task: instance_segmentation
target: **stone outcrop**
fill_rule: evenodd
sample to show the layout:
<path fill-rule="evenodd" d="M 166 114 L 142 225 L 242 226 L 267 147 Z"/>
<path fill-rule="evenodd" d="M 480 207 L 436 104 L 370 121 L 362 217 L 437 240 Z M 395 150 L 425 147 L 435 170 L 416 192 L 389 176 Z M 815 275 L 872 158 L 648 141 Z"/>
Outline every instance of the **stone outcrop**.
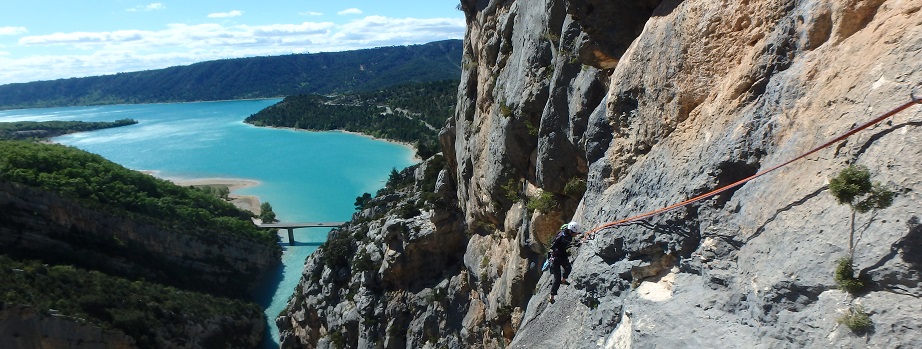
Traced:
<path fill-rule="evenodd" d="M 340 234 L 366 233 L 360 248 L 381 264 L 357 273 L 355 267 L 330 268 L 322 248 L 306 264 L 303 280 L 279 324 L 290 347 L 461 347 L 572 348 L 723 347 L 917 347 L 921 345 L 920 228 L 922 177 L 922 106 L 915 106 L 836 145 L 707 200 L 625 226 L 600 230 L 574 252 L 573 286 L 564 286 L 553 305 L 546 302 L 551 275 L 540 271 L 547 241 L 561 224 L 572 219 L 588 228 L 674 204 L 739 180 L 786 161 L 907 101 L 913 88 L 922 96 L 922 3 L 903 0 L 763 0 L 731 1 L 461 0 L 468 24 L 457 112 L 440 134 L 448 165 L 439 197 L 450 205 L 424 210 L 416 219 L 399 219 L 386 215 Z M 839 290 L 832 276 L 837 260 L 847 255 L 850 207 L 837 204 L 827 189 L 828 180 L 850 163 L 868 167 L 875 179 L 898 193 L 890 207 L 858 215 L 854 266 L 871 286 L 855 296 Z M 871 327 L 856 333 L 836 320 L 857 304 L 868 311 Z M 440 276 L 417 257 L 444 265 Z M 451 237 L 442 249 L 425 236 Z M 385 262 L 426 270 L 423 277 L 408 281 L 414 270 Z M 460 254 L 462 262 L 445 265 Z"/>
<path fill-rule="evenodd" d="M 151 343 L 143 343 L 139 345 L 137 340 L 117 329 L 100 327 L 83 319 L 63 315 L 53 309 L 39 310 L 29 306 L 6 304 L 0 304 L 0 347 L 5 349 L 66 348 L 128 349 L 141 347 L 182 348 L 206 348 L 224 345 L 243 348 L 255 348 L 260 344 L 265 332 L 265 323 L 262 317 L 216 315 L 185 324 L 168 331 L 164 330 L 153 330 L 150 338 L 143 338 Z"/>
<path fill-rule="evenodd" d="M 278 263 L 280 252 L 277 248 L 254 240 L 215 233 L 211 236 L 204 234 L 195 236 L 164 228 L 153 222 L 145 222 L 85 205 L 50 192 L 8 182 L 0 182 L 0 206 L 4 214 L 0 217 L 0 250 L 16 256 L 76 263 L 86 268 L 99 270 L 116 275 L 143 278 L 165 284 L 228 296 L 247 296 L 257 285 L 262 275 Z"/>
<path fill-rule="evenodd" d="M 0 347 L 11 349 L 16 348 L 90 348 L 113 349 L 129 349 L 138 348 L 134 340 L 118 330 L 106 330 L 91 324 L 83 323 L 67 317 L 56 315 L 46 315 L 28 306 L 0 305 Z"/>

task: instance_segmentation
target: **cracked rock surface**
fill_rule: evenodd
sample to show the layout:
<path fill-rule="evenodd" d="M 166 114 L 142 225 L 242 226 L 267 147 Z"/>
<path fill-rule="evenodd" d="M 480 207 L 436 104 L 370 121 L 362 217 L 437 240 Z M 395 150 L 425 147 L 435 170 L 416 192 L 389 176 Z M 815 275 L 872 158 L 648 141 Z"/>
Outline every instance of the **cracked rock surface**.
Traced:
<path fill-rule="evenodd" d="M 920 286 L 922 222 L 922 106 L 915 106 L 844 141 L 708 200 L 625 226 L 601 231 L 573 251 L 572 285 L 562 287 L 555 304 L 547 304 L 551 275 L 540 271 L 548 241 L 565 221 L 576 220 L 587 229 L 686 200 L 789 160 L 907 101 L 913 88 L 922 90 L 922 3 L 903 0 L 757 0 L 741 1 L 461 0 L 468 25 L 457 111 L 439 133 L 447 166 L 435 191 L 445 205 L 426 210 L 417 218 L 382 217 L 346 229 L 364 238 L 353 246 L 382 264 L 365 272 L 325 266 L 321 251 L 307 262 L 303 282 L 279 323 L 291 347 L 346 347 L 611 348 L 714 347 L 725 348 L 922 347 Z M 837 260 L 848 253 L 850 207 L 837 204 L 827 189 L 828 180 L 851 163 L 869 167 L 873 179 L 898 193 L 891 207 L 856 216 L 855 269 L 872 281 L 864 292 L 852 296 L 839 290 L 832 276 Z M 836 321 L 853 305 L 863 306 L 873 325 L 858 334 Z M 394 200 L 416 200 L 411 190 Z"/>

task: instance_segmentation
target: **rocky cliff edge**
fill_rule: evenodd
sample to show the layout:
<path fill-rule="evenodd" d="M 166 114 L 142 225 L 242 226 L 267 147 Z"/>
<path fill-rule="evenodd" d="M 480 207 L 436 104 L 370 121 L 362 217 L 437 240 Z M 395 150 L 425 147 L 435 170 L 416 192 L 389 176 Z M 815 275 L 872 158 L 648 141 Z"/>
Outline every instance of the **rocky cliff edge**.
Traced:
<path fill-rule="evenodd" d="M 442 202 L 414 216 L 361 214 L 365 222 L 336 234 L 355 237 L 345 251 L 357 251 L 334 268 L 322 249 L 307 262 L 302 282 L 278 324 L 289 347 L 436 348 L 446 347 L 587 348 L 709 347 L 732 348 L 843 347 L 922 347 L 920 312 L 922 184 L 922 106 L 916 106 L 815 154 L 707 200 L 625 226 L 601 230 L 574 251 L 573 285 L 563 287 L 555 304 L 546 303 L 551 275 L 540 271 L 547 241 L 561 224 L 572 219 L 589 228 L 673 204 L 739 180 L 786 161 L 907 101 L 922 79 L 922 3 L 905 0 L 759 0 L 735 1 L 461 0 L 468 23 L 458 107 L 440 134 L 448 166 L 434 192 Z M 873 179 L 897 193 L 890 207 L 856 215 L 855 270 L 869 285 L 857 293 L 842 292 L 833 277 L 837 261 L 848 253 L 851 210 L 829 194 L 828 180 L 851 163 L 869 168 Z M 865 326 L 855 331 L 839 320 L 859 310 L 868 318 Z M 391 197 L 395 204 L 420 194 Z"/>

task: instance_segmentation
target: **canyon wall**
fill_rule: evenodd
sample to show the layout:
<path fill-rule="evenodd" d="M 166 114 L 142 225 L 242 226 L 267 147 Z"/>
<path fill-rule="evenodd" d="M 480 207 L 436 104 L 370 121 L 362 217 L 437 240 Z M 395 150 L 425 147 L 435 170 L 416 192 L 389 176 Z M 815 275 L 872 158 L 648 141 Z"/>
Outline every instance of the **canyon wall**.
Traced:
<path fill-rule="evenodd" d="M 234 297 L 247 297 L 266 273 L 278 263 L 281 252 L 273 246 L 250 239 L 215 232 L 193 235 L 178 232 L 182 228 L 172 229 L 163 227 L 152 221 L 146 222 L 137 217 L 131 217 L 87 205 L 46 191 L 8 182 L 0 182 L 0 207 L 4 211 L 0 221 L 0 251 L 19 257 L 59 261 L 122 276 L 140 278 L 180 287 Z"/>
<path fill-rule="evenodd" d="M 195 290 L 225 297 L 247 298 L 265 275 L 278 263 L 280 251 L 272 244 L 216 232 L 209 235 L 190 235 L 177 227 L 164 227 L 156 222 L 113 212 L 109 209 L 63 197 L 55 193 L 14 183 L 0 182 L 0 249 L 5 255 L 38 260 L 51 264 L 61 263 L 130 279 L 152 281 L 186 290 Z M 88 320 L 63 315 L 56 309 L 37 309 L 30 306 L 6 303 L 0 306 L 0 348 L 133 348 L 138 346 L 136 340 L 117 329 L 99 327 Z M 225 299 L 225 303 L 241 309 L 223 309 L 226 313 L 216 311 L 214 315 L 194 314 L 196 321 L 171 323 L 169 334 L 162 324 L 143 324 L 159 346 L 199 348 L 215 336 L 229 343 L 243 343 L 254 348 L 262 341 L 266 326 L 263 317 L 244 308 L 244 304 Z M 189 314 L 173 314 L 175 320 Z"/>
<path fill-rule="evenodd" d="M 417 174 L 415 187 L 375 200 L 381 207 L 357 213 L 352 223 L 332 234 L 344 253 L 332 258 L 330 242 L 307 261 L 302 282 L 278 322 L 285 347 L 437 348 L 446 347 L 586 348 L 709 347 L 921 347 L 922 229 L 922 105 L 915 106 L 836 144 L 721 194 L 632 224 L 593 231 L 573 253 L 572 286 L 563 286 L 554 304 L 547 303 L 551 274 L 541 272 L 547 242 L 561 224 L 574 219 L 587 229 L 674 204 L 732 183 L 785 162 L 873 118 L 922 95 L 922 3 L 906 0 L 753 0 L 741 1 L 461 0 L 468 25 L 456 116 L 446 123 L 440 136 L 448 169 L 441 172 L 433 193 L 436 203 L 412 216 L 399 209 L 421 199 L 423 176 Z M 848 165 L 866 166 L 873 179 L 896 193 L 891 206 L 855 215 L 830 194 L 828 181 Z M 856 294 L 840 291 L 833 276 L 838 260 L 849 255 L 849 232 L 855 230 L 853 265 L 868 286 Z M 854 331 L 838 320 L 859 308 L 871 324 Z"/>

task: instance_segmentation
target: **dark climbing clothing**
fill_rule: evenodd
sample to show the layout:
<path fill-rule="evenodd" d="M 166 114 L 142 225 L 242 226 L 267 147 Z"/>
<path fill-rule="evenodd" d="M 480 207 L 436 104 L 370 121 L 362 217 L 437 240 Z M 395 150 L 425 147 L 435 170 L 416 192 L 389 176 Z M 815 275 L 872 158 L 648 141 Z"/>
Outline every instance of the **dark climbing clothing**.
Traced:
<path fill-rule="evenodd" d="M 553 277 L 553 281 L 551 291 L 551 295 L 556 295 L 559 288 L 562 280 L 567 278 L 571 271 L 571 264 L 567 257 L 561 258 L 557 257 L 551 267 Z"/>
<path fill-rule="evenodd" d="M 567 250 L 570 245 L 572 244 L 573 238 L 568 232 L 568 230 L 563 230 L 556 235 L 552 244 L 550 251 L 552 255 L 556 259 L 560 257 L 567 258 L 570 256 Z"/>
<path fill-rule="evenodd" d="M 569 260 L 569 254 L 567 250 L 573 242 L 573 237 L 568 229 L 564 229 L 557 234 L 554 239 L 550 251 L 550 258 L 552 258 L 551 270 L 553 275 L 553 281 L 551 291 L 551 295 L 556 295 L 562 280 L 568 278 L 571 271 L 571 264 Z"/>

